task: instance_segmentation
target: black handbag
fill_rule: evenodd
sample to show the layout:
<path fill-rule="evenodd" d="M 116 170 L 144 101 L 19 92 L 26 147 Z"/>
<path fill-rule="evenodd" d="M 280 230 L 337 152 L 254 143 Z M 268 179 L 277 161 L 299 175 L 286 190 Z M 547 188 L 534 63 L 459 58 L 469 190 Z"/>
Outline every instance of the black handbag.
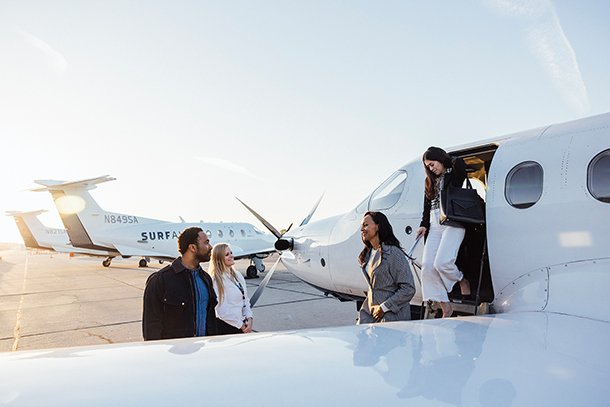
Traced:
<path fill-rule="evenodd" d="M 470 226 L 485 224 L 485 220 L 481 204 L 481 199 L 476 190 L 472 188 L 471 182 L 467 179 L 467 188 L 460 188 L 449 186 L 448 188 L 441 191 L 440 224 L 451 226 L 453 225 Z"/>

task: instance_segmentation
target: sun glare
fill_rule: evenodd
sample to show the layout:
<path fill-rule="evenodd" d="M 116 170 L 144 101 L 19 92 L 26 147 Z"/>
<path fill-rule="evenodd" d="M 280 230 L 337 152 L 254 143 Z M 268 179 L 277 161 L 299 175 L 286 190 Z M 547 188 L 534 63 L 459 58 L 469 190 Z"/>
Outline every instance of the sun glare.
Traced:
<path fill-rule="evenodd" d="M 64 196 L 59 198 L 55 201 L 58 211 L 62 214 L 73 214 L 81 212 L 86 207 L 85 202 L 83 198 L 76 196 Z"/>

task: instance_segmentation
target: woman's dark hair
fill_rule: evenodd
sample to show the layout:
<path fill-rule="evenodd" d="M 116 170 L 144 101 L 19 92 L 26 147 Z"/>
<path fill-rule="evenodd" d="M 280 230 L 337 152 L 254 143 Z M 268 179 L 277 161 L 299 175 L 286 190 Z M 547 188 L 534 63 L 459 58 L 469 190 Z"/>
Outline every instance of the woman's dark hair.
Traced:
<path fill-rule="evenodd" d="M 382 244 L 398 247 L 404 253 L 399 241 L 394 234 L 392 227 L 387 218 L 383 213 L 375 211 L 367 211 L 363 217 L 370 216 L 375 224 L 379 227 L 378 231 L 379 241 Z M 372 244 L 368 241 L 364 241 L 365 246 L 359 256 L 359 260 L 361 264 L 364 264 L 364 259 L 369 250 L 372 248 Z"/>
<path fill-rule="evenodd" d="M 437 176 L 425 165 L 425 161 L 427 160 L 440 162 L 444 167 L 448 169 L 453 167 L 453 160 L 451 156 L 444 150 L 438 147 L 431 146 L 427 149 L 422 158 L 427 176 L 425 182 L 425 194 L 428 199 L 433 200 L 436 194 L 436 180 Z"/>

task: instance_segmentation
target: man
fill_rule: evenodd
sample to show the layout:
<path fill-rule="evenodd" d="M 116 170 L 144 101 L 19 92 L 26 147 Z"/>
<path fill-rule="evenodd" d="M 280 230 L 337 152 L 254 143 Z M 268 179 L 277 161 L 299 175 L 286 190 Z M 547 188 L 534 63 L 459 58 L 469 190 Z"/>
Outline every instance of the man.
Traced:
<path fill-rule="evenodd" d="M 184 230 L 178 238 L 178 248 L 181 255 L 171 264 L 152 274 L 147 281 L 143 299 L 143 310 L 142 327 L 144 340 L 151 340 L 214 335 L 218 333 L 216 324 L 215 309 L 217 302 L 211 277 L 201 267 L 199 263 L 209 261 L 212 248 L 208 236 L 198 227 L 191 227 Z"/>

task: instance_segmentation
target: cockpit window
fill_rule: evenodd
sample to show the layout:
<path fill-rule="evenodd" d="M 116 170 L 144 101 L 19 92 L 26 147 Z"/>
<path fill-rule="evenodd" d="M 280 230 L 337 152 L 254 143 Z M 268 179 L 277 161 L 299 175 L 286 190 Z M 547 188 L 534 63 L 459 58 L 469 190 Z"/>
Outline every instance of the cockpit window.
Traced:
<path fill-rule="evenodd" d="M 391 176 L 374 191 L 371 197 L 369 205 L 369 210 L 381 210 L 390 208 L 397 203 L 403 191 L 407 177 L 407 173 L 404 171 L 397 171 Z"/>
<path fill-rule="evenodd" d="M 587 182 L 589 191 L 593 197 L 602 202 L 610 203 L 610 150 L 607 150 L 595 156 L 589 165 L 587 175 Z"/>
<path fill-rule="evenodd" d="M 369 198 L 368 196 L 355 208 L 356 213 L 365 213 L 367 210 Z"/>
<path fill-rule="evenodd" d="M 529 161 L 519 164 L 510 171 L 506 179 L 505 190 L 505 195 L 506 199 L 511 206 L 520 209 L 528 208 L 534 205 L 541 197 L 543 189 L 543 169 L 538 163 Z"/>

